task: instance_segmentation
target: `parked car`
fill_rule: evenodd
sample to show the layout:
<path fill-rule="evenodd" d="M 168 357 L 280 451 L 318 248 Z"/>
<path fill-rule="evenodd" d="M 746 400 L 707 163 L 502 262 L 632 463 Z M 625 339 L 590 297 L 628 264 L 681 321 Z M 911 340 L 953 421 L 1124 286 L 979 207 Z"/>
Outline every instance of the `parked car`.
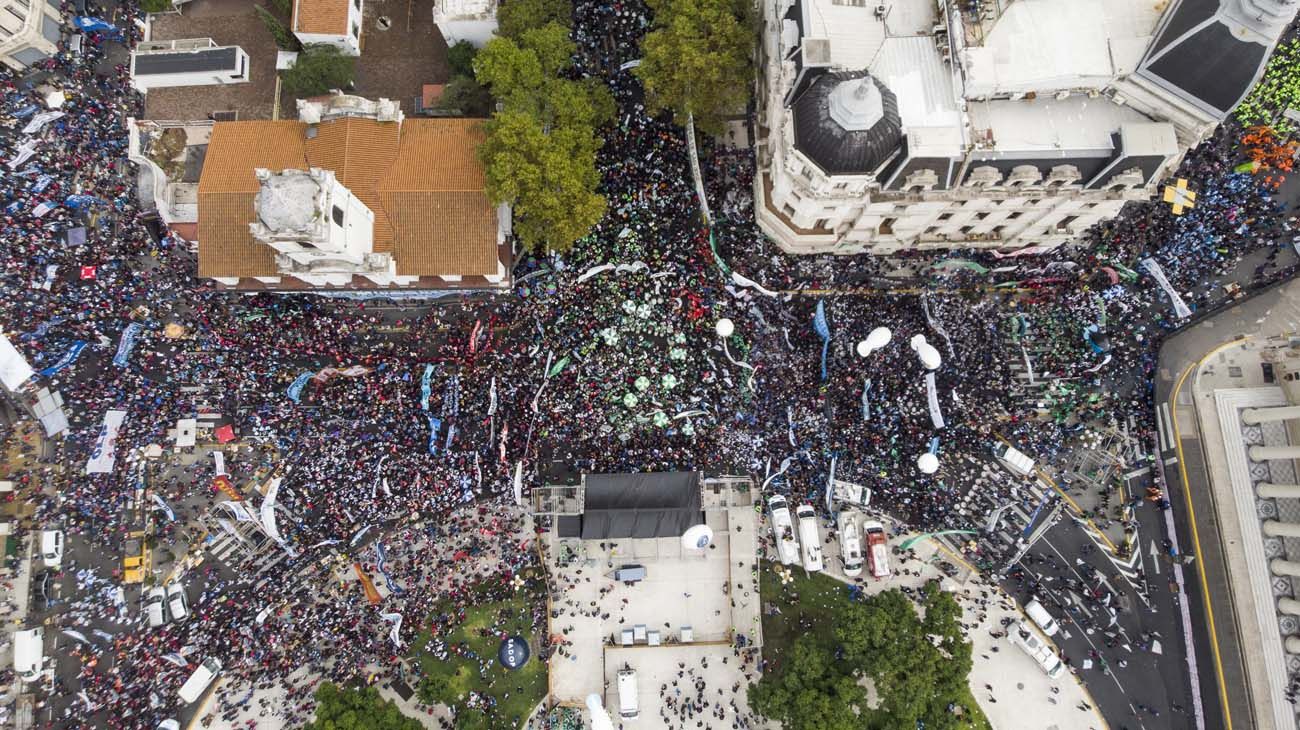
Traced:
<path fill-rule="evenodd" d="M 780 495 L 774 495 L 768 499 L 768 505 L 779 561 L 786 566 L 799 563 L 799 547 L 787 503 L 785 498 Z"/>
<path fill-rule="evenodd" d="M 186 594 L 183 585 L 177 582 L 173 582 L 166 587 L 168 609 L 173 622 L 183 622 L 189 618 L 189 612 Z"/>
<path fill-rule="evenodd" d="M 144 609 L 148 626 L 152 628 L 159 628 L 167 622 L 166 590 L 160 586 L 156 586 L 147 591 Z"/>

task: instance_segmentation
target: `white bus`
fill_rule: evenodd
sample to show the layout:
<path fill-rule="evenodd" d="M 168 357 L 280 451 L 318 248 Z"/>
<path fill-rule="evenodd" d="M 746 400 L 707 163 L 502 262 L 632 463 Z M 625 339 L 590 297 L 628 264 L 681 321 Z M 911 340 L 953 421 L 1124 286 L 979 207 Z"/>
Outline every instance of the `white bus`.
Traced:
<path fill-rule="evenodd" d="M 799 548 L 789 510 L 785 498 L 779 495 L 774 495 L 768 499 L 768 505 L 777 552 L 777 557 L 783 565 L 792 565 L 799 562 Z"/>

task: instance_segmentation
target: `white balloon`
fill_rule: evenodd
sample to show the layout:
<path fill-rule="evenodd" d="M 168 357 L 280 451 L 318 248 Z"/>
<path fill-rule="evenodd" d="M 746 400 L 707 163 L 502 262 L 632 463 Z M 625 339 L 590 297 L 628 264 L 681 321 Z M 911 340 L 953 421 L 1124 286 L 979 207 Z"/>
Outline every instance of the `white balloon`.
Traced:
<path fill-rule="evenodd" d="M 612 720 L 603 706 L 602 698 L 597 694 L 592 693 L 586 699 L 586 704 L 588 709 L 591 714 L 591 724 L 592 730 L 614 730 Z"/>
<path fill-rule="evenodd" d="M 933 474 L 939 469 L 939 460 L 933 453 L 925 452 L 918 457 L 916 463 L 919 470 L 925 474 Z"/>
<path fill-rule="evenodd" d="M 715 331 L 718 336 L 724 338 L 730 337 L 733 333 L 735 328 L 733 321 L 728 318 L 723 318 L 718 320 L 715 326 Z"/>
<path fill-rule="evenodd" d="M 880 349 L 888 345 L 892 338 L 892 333 L 890 329 L 884 326 L 873 329 L 867 336 L 866 341 L 872 349 Z"/>
<path fill-rule="evenodd" d="M 924 335 L 918 334 L 911 338 L 910 343 L 911 348 L 916 351 L 924 367 L 929 370 L 933 370 L 938 369 L 941 364 L 942 360 L 940 353 L 932 346 L 928 344 Z"/>
<path fill-rule="evenodd" d="M 714 534 L 713 529 L 706 524 L 696 524 L 686 530 L 681 537 L 681 543 L 683 548 L 688 550 L 697 549 L 701 550 L 707 548 L 712 542 Z"/>

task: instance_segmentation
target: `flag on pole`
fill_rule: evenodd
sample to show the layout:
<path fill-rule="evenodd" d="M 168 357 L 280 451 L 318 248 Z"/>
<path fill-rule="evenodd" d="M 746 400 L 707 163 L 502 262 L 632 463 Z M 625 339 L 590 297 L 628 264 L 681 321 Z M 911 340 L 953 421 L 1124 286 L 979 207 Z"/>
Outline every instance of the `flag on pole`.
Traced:
<path fill-rule="evenodd" d="M 829 325 L 824 305 L 824 300 L 819 300 L 813 320 L 813 330 L 823 339 L 823 346 L 821 356 L 821 380 L 825 381 L 828 377 L 827 364 L 827 357 L 829 345 L 831 338 Z"/>

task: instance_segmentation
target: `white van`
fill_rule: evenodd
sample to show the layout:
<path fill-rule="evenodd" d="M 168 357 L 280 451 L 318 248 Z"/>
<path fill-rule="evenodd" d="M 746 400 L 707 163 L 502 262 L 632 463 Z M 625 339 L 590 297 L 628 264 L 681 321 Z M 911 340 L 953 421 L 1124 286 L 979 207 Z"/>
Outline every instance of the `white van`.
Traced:
<path fill-rule="evenodd" d="M 56 571 L 60 569 L 64 551 L 64 533 L 59 530 L 45 530 L 40 533 L 40 553 L 45 568 Z"/>
<path fill-rule="evenodd" d="M 216 657 L 209 657 L 199 666 L 180 688 L 179 695 L 183 703 L 188 704 L 192 703 L 199 699 L 222 669 L 222 663 Z"/>
<path fill-rule="evenodd" d="M 1007 468 L 1014 473 L 1023 476 L 1029 476 L 1035 472 L 1035 460 L 1008 444 L 999 443 L 994 446 L 993 451 L 995 457 L 1002 461 Z"/>
<path fill-rule="evenodd" d="M 819 572 L 823 570 L 823 560 L 821 542 L 815 509 L 810 505 L 804 504 L 798 507 L 796 511 L 804 568 L 809 572 Z"/>
<path fill-rule="evenodd" d="M 1064 664 L 1048 644 L 1043 642 L 1031 632 L 1028 626 L 1021 622 L 1015 625 L 1008 633 L 1009 640 L 1018 646 L 1036 662 L 1049 678 L 1055 679 L 1064 672 Z"/>
<path fill-rule="evenodd" d="M 634 720 L 639 718 L 637 679 L 635 670 L 625 669 L 617 672 L 617 683 L 620 718 L 624 720 Z"/>
<path fill-rule="evenodd" d="M 1059 626 L 1038 600 L 1034 599 L 1025 604 L 1024 609 L 1025 613 L 1030 617 L 1049 638 L 1057 634 L 1059 630 Z"/>
<path fill-rule="evenodd" d="M 34 682 L 41 676 L 44 662 L 43 647 L 43 629 L 38 628 L 14 632 L 13 637 L 15 673 L 25 682 Z"/>

